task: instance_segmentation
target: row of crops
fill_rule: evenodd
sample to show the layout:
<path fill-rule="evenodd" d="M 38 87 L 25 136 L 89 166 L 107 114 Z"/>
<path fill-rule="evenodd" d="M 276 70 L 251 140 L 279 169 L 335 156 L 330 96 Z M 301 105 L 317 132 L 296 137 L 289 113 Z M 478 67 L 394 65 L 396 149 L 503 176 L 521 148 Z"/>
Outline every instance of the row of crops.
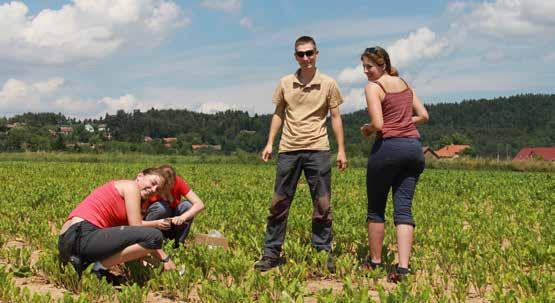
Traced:
<path fill-rule="evenodd" d="M 80 280 L 71 267 L 59 267 L 57 256 L 55 228 L 59 228 L 72 208 L 95 187 L 111 179 L 131 178 L 141 169 L 151 164 L 100 164 L 17 162 L 0 162 L 0 302 L 136 302 L 153 301 L 153 295 L 162 300 L 205 302 L 368 302 L 375 300 L 392 302 L 453 301 L 520 301 L 553 302 L 555 293 L 554 258 L 555 248 L 554 229 L 555 176 L 550 173 L 527 173 L 427 170 L 421 178 L 414 204 L 416 223 L 414 251 L 411 264 L 413 274 L 406 282 L 396 285 L 385 282 L 386 271 L 365 271 L 360 265 L 368 252 L 365 221 L 366 208 L 364 169 L 352 169 L 333 175 L 334 243 L 337 271 L 334 275 L 326 271 L 326 253 L 317 254 L 310 246 L 312 204 L 306 182 L 301 181 L 290 213 L 287 237 L 284 248 L 288 263 L 278 269 L 265 273 L 256 272 L 252 266 L 261 254 L 268 205 L 272 192 L 275 171 L 273 166 L 224 165 L 176 165 L 179 174 L 183 176 L 205 202 L 207 208 L 194 222 L 190 238 L 194 238 L 195 234 L 218 230 L 229 239 L 230 249 L 226 250 L 188 243 L 187 247 L 174 251 L 169 243 L 166 248 L 183 272 L 181 276 L 179 271 L 163 272 L 157 267 L 145 267 L 138 263 L 131 263 L 118 270 L 126 276 L 127 284 L 117 288 L 87 273 Z M 62 296 L 30 291 L 17 283 L 18 279 L 34 277 L 67 293 Z M 391 265 L 395 264 L 396 246 L 391 220 L 386 227 L 384 260 Z M 16 239 L 23 243 L 21 247 L 6 245 Z M 391 202 L 386 215 L 391 219 Z"/>

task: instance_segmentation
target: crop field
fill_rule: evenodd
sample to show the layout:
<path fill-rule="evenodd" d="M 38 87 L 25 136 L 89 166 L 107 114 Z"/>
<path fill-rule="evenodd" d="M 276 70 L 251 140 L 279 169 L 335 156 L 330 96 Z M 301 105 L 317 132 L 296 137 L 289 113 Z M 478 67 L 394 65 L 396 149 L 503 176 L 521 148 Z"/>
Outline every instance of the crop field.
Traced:
<path fill-rule="evenodd" d="M 291 209 L 284 251 L 287 261 L 284 266 L 266 273 L 255 272 L 252 265 L 261 255 L 267 214 L 273 187 L 275 167 L 271 165 L 235 165 L 231 164 L 175 165 L 179 175 L 183 176 L 206 204 L 206 210 L 195 219 L 186 247 L 174 250 L 169 242 L 166 248 L 181 271 L 161 272 L 160 267 L 146 267 L 138 263 L 130 263 L 117 269 L 126 279 L 127 283 L 116 288 L 86 272 L 80 280 L 71 267 L 60 267 L 57 261 L 57 232 L 71 210 L 94 188 L 111 179 L 133 178 L 142 168 L 163 163 L 52 163 L 24 162 L 0 162 L 0 302 L 358 302 L 438 302 L 509 302 L 520 301 L 555 302 L 555 223 L 555 174 L 475 171 L 426 170 L 421 177 L 413 207 L 416 222 L 414 251 L 411 260 L 412 273 L 409 279 L 397 285 L 386 282 L 386 271 L 365 271 L 361 265 L 368 252 L 365 221 L 366 211 L 365 169 L 349 169 L 343 173 L 333 171 L 332 196 L 334 224 L 334 249 L 337 271 L 334 275 L 326 271 L 326 255 L 316 253 L 310 246 L 312 204 L 306 182 L 301 180 Z M 229 250 L 198 245 L 191 240 L 199 233 L 206 233 L 219 230 L 229 240 Z M 396 263 L 396 248 L 392 219 L 386 225 L 384 262 L 391 265 Z M 391 218 L 391 202 L 385 217 Z"/>

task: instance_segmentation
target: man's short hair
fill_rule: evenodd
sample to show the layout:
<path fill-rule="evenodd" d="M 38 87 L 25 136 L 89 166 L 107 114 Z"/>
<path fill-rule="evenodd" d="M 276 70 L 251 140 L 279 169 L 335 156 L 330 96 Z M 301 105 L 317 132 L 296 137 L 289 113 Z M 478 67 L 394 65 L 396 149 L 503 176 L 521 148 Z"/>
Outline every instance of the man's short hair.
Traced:
<path fill-rule="evenodd" d="M 316 50 L 317 48 L 317 46 L 315 41 L 312 37 L 308 36 L 300 36 L 295 42 L 294 46 L 296 52 L 296 47 L 300 44 L 312 43 L 314 46 Z"/>

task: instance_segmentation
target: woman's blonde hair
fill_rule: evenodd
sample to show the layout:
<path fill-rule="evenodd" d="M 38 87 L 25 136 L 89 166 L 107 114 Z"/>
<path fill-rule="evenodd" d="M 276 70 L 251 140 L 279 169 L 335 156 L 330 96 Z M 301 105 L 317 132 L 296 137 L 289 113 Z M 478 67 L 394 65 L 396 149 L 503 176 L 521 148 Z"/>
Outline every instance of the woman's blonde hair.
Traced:
<path fill-rule="evenodd" d="M 392 76 L 399 76 L 398 70 L 391 65 L 390 59 L 389 55 L 386 50 L 378 46 L 370 47 L 365 49 L 361 56 L 361 61 L 364 57 L 368 59 L 374 63 L 379 66 L 385 67 L 387 73 Z"/>

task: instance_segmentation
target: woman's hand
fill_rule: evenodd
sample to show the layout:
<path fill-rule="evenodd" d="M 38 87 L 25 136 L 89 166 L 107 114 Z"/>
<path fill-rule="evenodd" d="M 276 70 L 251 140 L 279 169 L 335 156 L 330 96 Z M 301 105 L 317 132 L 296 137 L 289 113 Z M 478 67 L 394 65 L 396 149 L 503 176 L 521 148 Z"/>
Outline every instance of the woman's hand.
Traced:
<path fill-rule="evenodd" d="M 162 230 L 167 230 L 171 228 L 171 223 L 173 218 L 163 218 L 165 219 L 160 219 L 155 221 L 156 223 L 156 228 Z"/>
<path fill-rule="evenodd" d="M 363 136 L 368 137 L 372 134 L 372 132 L 371 125 L 367 123 L 360 127 L 360 130 Z"/>
<path fill-rule="evenodd" d="M 179 216 L 175 217 L 172 218 L 172 223 L 175 225 L 179 225 L 177 226 L 184 224 L 187 220 L 188 219 L 184 216 L 185 214 L 185 213 Z"/>

